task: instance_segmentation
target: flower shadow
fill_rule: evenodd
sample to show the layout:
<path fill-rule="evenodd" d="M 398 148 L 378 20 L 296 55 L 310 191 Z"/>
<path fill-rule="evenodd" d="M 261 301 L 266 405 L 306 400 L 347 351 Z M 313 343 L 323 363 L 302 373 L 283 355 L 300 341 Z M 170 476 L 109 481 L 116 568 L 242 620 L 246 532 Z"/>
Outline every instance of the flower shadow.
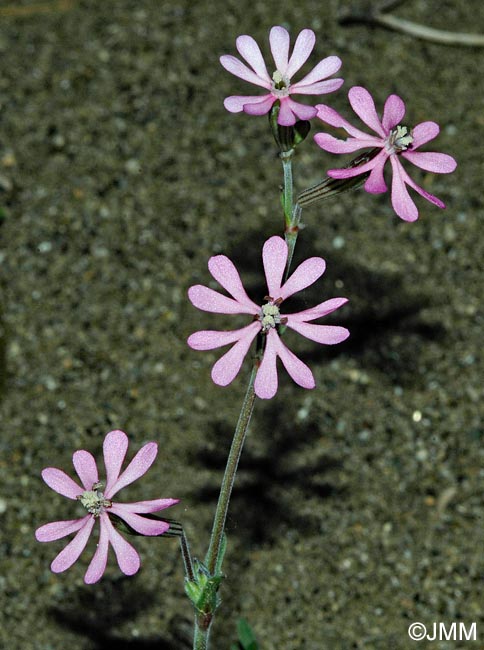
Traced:
<path fill-rule="evenodd" d="M 73 594 L 69 594 L 69 600 L 58 606 L 50 608 L 49 614 L 56 623 L 74 633 L 89 640 L 95 650 L 107 650 L 115 646 L 119 650 L 172 650 L 174 644 L 181 650 L 191 648 L 189 630 L 185 634 L 178 622 L 173 621 L 167 636 L 146 638 L 142 636 L 130 638 L 120 638 L 119 627 L 136 618 L 142 611 L 151 607 L 154 599 L 154 594 L 136 584 L 131 577 L 122 577 L 111 579 L 105 576 L 94 592 L 91 588 L 80 588 Z"/>
<path fill-rule="evenodd" d="M 285 530 L 296 529 L 317 533 L 320 529 L 320 518 L 301 513 L 300 504 L 311 498 L 317 499 L 342 498 L 345 492 L 341 460 L 329 455 L 319 443 L 321 436 L 320 425 L 315 422 L 306 422 L 302 425 L 295 423 L 295 417 L 287 413 L 281 413 L 275 405 L 267 404 L 264 409 L 258 410 L 249 434 L 249 439 L 242 456 L 232 496 L 226 532 L 253 546 L 275 541 Z M 214 503 L 218 497 L 219 487 L 233 431 L 226 422 L 216 422 L 209 433 L 209 439 L 204 441 L 204 447 L 190 457 L 188 462 L 197 467 L 211 470 L 210 482 L 193 494 L 194 500 Z"/>
<path fill-rule="evenodd" d="M 408 287 L 403 273 L 386 271 L 378 272 L 365 269 L 336 255 L 325 277 L 327 285 L 331 287 L 337 286 L 339 278 L 344 278 L 344 288 L 338 290 L 350 299 L 348 305 L 325 318 L 323 323 L 343 325 L 349 329 L 351 335 L 343 344 L 335 346 L 321 346 L 307 345 L 299 356 L 307 362 L 312 363 L 329 360 L 341 355 L 351 357 L 363 369 L 379 375 L 381 381 L 397 384 L 418 386 L 424 379 L 420 370 L 420 349 L 427 349 L 430 342 L 442 348 L 447 337 L 447 332 L 440 317 L 442 309 L 428 289 Z M 315 296 L 313 288 L 309 288 L 303 297 L 304 303 L 313 301 Z M 294 309 L 305 308 L 294 300 Z M 440 313 L 437 320 L 435 313 Z"/>

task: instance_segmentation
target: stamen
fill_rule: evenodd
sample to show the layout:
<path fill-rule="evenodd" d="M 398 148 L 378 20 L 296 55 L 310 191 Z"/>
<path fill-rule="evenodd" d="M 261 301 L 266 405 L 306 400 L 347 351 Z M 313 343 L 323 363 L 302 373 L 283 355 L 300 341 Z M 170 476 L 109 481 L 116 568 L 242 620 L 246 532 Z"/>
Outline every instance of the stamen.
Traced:
<path fill-rule="evenodd" d="M 105 498 L 103 492 L 99 489 L 103 487 L 102 483 L 96 483 L 92 486 L 92 490 L 87 490 L 77 497 L 77 498 L 89 513 L 95 516 L 99 516 L 105 509 L 112 506 L 112 501 Z"/>
<path fill-rule="evenodd" d="M 269 329 L 274 328 L 278 325 L 283 323 L 283 321 L 287 322 L 287 318 L 281 317 L 279 307 L 282 301 L 281 297 L 275 300 L 266 295 L 265 299 L 269 301 L 269 302 L 261 307 L 261 311 L 258 318 L 262 325 L 262 332 L 266 333 Z"/>
<path fill-rule="evenodd" d="M 414 139 L 410 129 L 405 126 L 398 125 L 396 128 L 391 131 L 387 139 L 387 150 L 390 154 L 404 151 L 410 148 Z"/>

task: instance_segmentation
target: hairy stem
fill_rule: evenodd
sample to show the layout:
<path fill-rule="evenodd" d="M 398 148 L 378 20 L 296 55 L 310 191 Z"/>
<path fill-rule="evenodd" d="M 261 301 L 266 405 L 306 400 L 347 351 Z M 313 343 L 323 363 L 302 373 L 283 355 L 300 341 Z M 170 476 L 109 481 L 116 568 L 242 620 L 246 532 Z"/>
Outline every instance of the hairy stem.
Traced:
<path fill-rule="evenodd" d="M 293 150 L 286 152 L 282 152 L 280 155 L 282 161 L 284 177 L 283 198 L 283 202 L 285 225 L 286 230 L 290 227 L 293 216 L 293 190 L 292 167 L 292 162 Z"/>
<path fill-rule="evenodd" d="M 254 387 L 257 365 L 255 364 L 253 368 L 237 424 L 227 462 L 214 519 L 210 543 L 206 559 L 206 565 L 210 574 L 214 573 L 218 563 L 221 546 L 230 499 L 240 457 L 250 422 L 256 397 Z"/>
<path fill-rule="evenodd" d="M 210 624 L 205 630 L 199 622 L 197 614 L 195 617 L 195 626 L 194 639 L 193 650 L 207 650 L 209 646 L 208 643 L 209 642 Z"/>
<path fill-rule="evenodd" d="M 302 211 L 302 207 L 298 203 L 294 206 L 292 219 L 290 225 L 285 232 L 285 240 L 288 247 L 288 256 L 284 280 L 286 281 L 289 275 L 290 269 L 299 232 L 299 227 Z"/>

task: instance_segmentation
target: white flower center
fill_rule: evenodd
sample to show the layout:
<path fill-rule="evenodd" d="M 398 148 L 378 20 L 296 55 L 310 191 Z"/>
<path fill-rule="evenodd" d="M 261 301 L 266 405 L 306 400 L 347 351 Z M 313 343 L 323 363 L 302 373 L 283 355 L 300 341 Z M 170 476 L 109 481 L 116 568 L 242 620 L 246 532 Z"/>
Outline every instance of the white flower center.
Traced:
<path fill-rule="evenodd" d="M 284 324 L 288 321 L 285 317 L 281 317 L 279 306 L 282 301 L 281 299 L 274 300 L 267 296 L 268 303 L 262 306 L 258 319 L 261 323 L 262 327 L 262 332 L 267 333 L 268 330 L 274 328 L 280 324 Z"/>
<path fill-rule="evenodd" d="M 411 145 L 414 139 L 412 135 L 411 131 L 408 127 L 399 125 L 391 131 L 386 141 L 386 149 L 389 154 L 397 153 L 408 149 Z"/>
<path fill-rule="evenodd" d="M 105 509 L 112 506 L 112 502 L 108 499 L 106 499 L 101 489 L 103 487 L 102 483 L 97 483 L 92 486 L 92 490 L 85 491 L 80 495 L 77 498 L 87 511 L 95 516 L 99 516 Z"/>
<path fill-rule="evenodd" d="M 286 77 L 277 69 L 272 76 L 272 93 L 279 98 L 290 96 L 289 95 L 290 78 Z"/>

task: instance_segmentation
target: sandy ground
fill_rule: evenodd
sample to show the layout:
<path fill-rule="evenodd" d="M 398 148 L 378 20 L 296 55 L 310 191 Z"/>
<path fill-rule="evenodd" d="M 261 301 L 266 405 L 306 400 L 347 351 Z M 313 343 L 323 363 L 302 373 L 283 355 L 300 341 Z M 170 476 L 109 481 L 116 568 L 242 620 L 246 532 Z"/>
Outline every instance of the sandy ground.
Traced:
<path fill-rule="evenodd" d="M 48 565 L 64 543 L 37 544 L 32 531 L 44 522 L 74 516 L 71 503 L 50 491 L 40 479 L 40 469 L 51 464 L 71 471 L 71 452 L 82 447 L 99 455 L 104 434 L 118 427 L 129 433 L 132 453 L 148 440 L 159 441 L 160 458 L 145 480 L 126 489 L 125 500 L 171 496 L 183 499 L 171 515 L 184 522 L 196 557 L 205 554 L 221 472 L 244 391 L 248 365 L 231 387 L 222 390 L 210 382 L 210 368 L 218 354 L 192 352 L 184 341 L 194 329 L 220 326 L 216 316 L 198 313 L 185 298 L 189 285 L 209 281 L 206 263 L 211 254 L 223 252 L 236 261 L 253 296 L 263 291 L 259 255 L 264 240 L 282 231 L 278 191 L 282 171 L 264 118 L 228 114 L 221 104 L 225 96 L 249 91 L 219 65 L 218 56 L 235 52 L 235 37 L 250 32 L 268 52 L 267 35 L 272 24 L 285 24 L 293 34 L 308 26 L 318 33 L 312 64 L 332 53 L 343 58 L 344 90 L 324 99 L 353 120 L 345 92 L 355 84 L 367 86 L 380 106 L 392 91 L 405 98 L 409 125 L 430 119 L 443 125 L 434 149 L 455 155 L 460 165 L 451 177 L 412 170 L 416 181 L 448 203 L 445 212 L 418 198 L 421 219 L 406 225 L 393 214 L 388 197 L 353 193 L 307 209 L 296 257 L 324 256 L 328 270 L 321 282 L 301 295 L 306 306 L 340 294 L 351 300 L 333 320 L 351 329 L 350 340 L 330 351 L 295 336 L 287 339 L 314 370 L 318 388 L 304 392 L 281 373 L 279 394 L 269 403 L 258 402 L 232 503 L 222 607 L 213 632 L 213 648 L 228 649 L 240 615 L 249 618 L 264 650 L 412 649 L 406 630 L 412 621 L 476 624 L 484 644 L 483 483 L 482 232 L 483 49 L 441 46 L 368 26 L 340 27 L 337 12 L 351 3 L 302 0 L 294 2 L 125 1 L 2 2 L 0 6 L 0 70 L 1 450 L 0 646 L 10 650 L 102 650 L 109 646 L 129 650 L 190 648 L 191 612 L 183 593 L 183 572 L 176 539 L 135 539 L 144 564 L 136 578 L 123 578 L 113 560 L 99 585 L 87 588 L 82 579 L 93 548 L 67 573 L 53 576 Z M 393 14 L 437 28 L 476 32 L 484 26 L 484 4 L 478 0 L 408 0 Z M 337 160 L 308 139 L 294 162 L 298 191 L 318 181 Z M 481 647 L 468 642 L 420 643 L 431 649 Z"/>

